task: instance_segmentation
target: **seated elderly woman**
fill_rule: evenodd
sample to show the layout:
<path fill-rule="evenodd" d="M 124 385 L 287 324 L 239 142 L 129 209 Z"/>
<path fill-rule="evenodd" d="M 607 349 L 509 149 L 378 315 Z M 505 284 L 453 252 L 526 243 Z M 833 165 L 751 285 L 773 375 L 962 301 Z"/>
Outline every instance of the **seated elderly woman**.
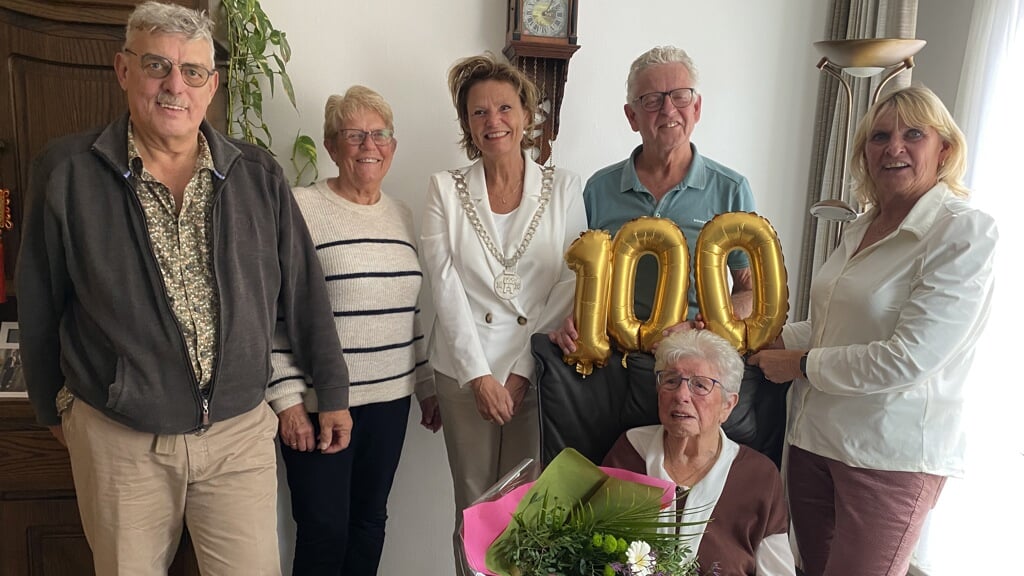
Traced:
<path fill-rule="evenodd" d="M 675 482 L 678 494 L 688 491 L 678 505 L 684 508 L 682 521 L 708 522 L 703 531 L 688 542 L 695 552 L 704 572 L 717 565 L 721 574 L 738 575 L 794 575 L 795 569 L 787 532 L 789 522 L 779 473 L 773 463 L 762 454 L 728 439 L 720 427 L 736 405 L 744 367 L 741 357 L 726 340 L 707 330 L 674 333 L 660 342 L 655 357 L 660 425 L 635 428 L 623 434 L 605 458 L 603 464 Z"/>

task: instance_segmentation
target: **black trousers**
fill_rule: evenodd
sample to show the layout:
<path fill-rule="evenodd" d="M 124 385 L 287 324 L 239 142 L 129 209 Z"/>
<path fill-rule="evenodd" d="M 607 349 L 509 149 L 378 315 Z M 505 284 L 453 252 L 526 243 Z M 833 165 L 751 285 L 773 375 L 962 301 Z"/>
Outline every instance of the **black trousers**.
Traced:
<path fill-rule="evenodd" d="M 293 570 L 293 576 L 376 576 L 384 543 L 388 499 L 404 442 L 411 401 L 409 397 L 393 401 L 350 408 L 353 424 L 352 440 L 348 449 L 328 456 L 317 452 L 298 452 L 282 446 L 291 498 L 292 514 L 297 526 L 297 532 Z M 318 414 L 311 414 L 315 434 L 319 436 Z"/>

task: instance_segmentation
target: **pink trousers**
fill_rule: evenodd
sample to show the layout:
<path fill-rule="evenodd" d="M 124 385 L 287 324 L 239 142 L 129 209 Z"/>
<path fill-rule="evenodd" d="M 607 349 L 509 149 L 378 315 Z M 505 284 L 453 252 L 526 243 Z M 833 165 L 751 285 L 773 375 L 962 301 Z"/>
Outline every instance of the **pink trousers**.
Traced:
<path fill-rule="evenodd" d="M 926 473 L 873 470 L 858 468 L 789 445 L 787 484 L 793 527 L 806 576 L 905 576 L 927 515 L 937 502 L 946 478 Z"/>

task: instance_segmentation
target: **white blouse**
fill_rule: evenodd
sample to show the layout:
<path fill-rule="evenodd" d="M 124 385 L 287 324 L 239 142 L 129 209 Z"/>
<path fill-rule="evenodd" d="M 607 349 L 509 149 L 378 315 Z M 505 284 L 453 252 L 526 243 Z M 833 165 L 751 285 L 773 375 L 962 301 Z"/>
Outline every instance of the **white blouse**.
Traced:
<path fill-rule="evenodd" d="M 841 246 L 830 257 L 812 283 L 810 320 L 787 325 L 782 332 L 786 349 L 809 349 L 806 379 L 795 380 L 790 396 L 788 443 L 856 467 L 884 470 L 921 472 L 954 477 L 964 472 L 965 437 L 962 424 L 964 399 L 974 348 L 989 313 L 993 284 L 993 258 L 998 235 L 994 218 L 970 206 L 940 183 L 920 198 L 897 230 L 853 256 L 876 212 L 872 209 L 847 227 Z"/>

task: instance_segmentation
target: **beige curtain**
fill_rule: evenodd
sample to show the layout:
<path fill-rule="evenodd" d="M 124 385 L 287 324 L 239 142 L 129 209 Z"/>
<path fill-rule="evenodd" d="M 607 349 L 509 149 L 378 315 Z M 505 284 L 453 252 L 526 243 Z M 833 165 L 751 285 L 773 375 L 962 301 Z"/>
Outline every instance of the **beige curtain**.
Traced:
<path fill-rule="evenodd" d="M 842 88 L 837 80 L 822 72 L 819 80 L 811 163 L 806 197 L 805 220 L 799 271 L 795 285 L 796 303 L 792 316 L 795 320 L 807 319 L 810 281 L 814 273 L 831 252 L 837 224 L 816 220 L 807 212 L 813 204 L 823 199 L 836 198 L 850 201 L 849 191 L 841 197 L 842 186 L 838 178 L 837 163 L 848 161 L 837 157 L 843 138 L 852 137 L 852 131 L 870 104 L 871 94 L 881 79 L 877 77 L 863 80 L 847 77 L 850 81 L 853 103 L 849 133 L 844 125 L 846 103 Z M 822 40 L 865 38 L 915 38 L 918 0 L 832 0 Z M 902 73 L 886 85 L 886 90 L 910 85 L 911 70 Z"/>

